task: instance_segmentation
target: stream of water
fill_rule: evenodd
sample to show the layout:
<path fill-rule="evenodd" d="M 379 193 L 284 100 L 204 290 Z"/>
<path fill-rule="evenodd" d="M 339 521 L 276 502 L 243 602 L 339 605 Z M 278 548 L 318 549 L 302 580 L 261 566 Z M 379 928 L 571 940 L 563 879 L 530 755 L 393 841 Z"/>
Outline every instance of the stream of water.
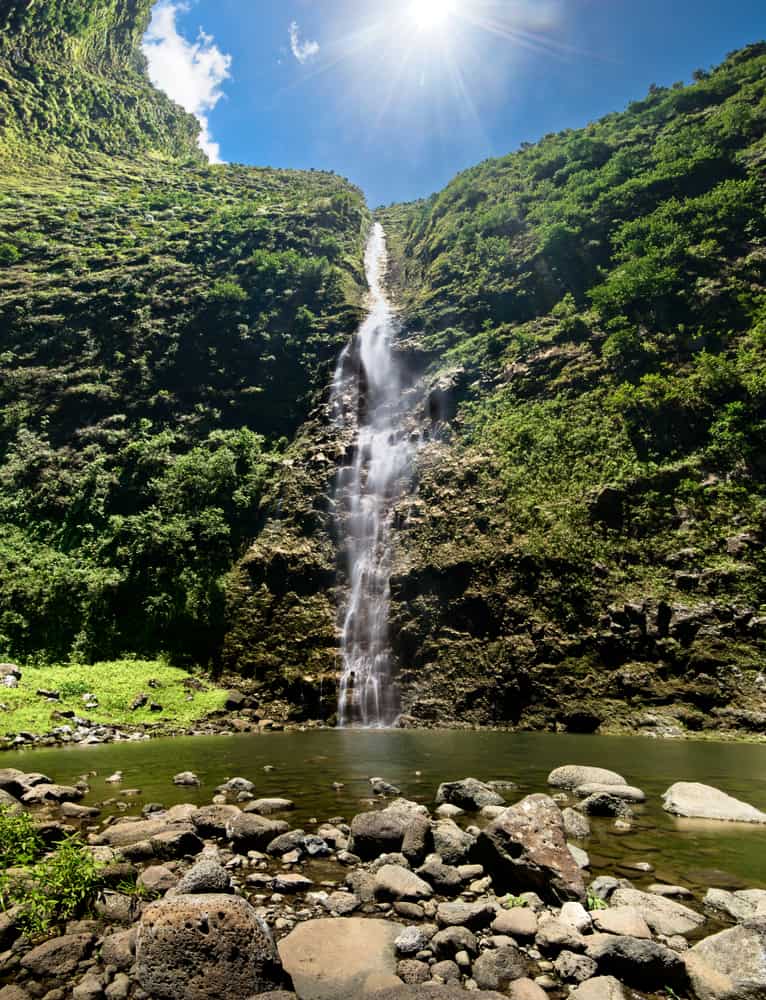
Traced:
<path fill-rule="evenodd" d="M 339 469 L 335 486 L 338 536 L 348 584 L 341 639 L 342 670 L 339 691 L 338 716 L 340 726 L 384 727 L 394 722 L 399 710 L 391 682 L 391 659 L 388 629 L 391 557 L 391 533 L 395 502 L 401 497 L 414 450 L 409 421 L 411 406 L 395 346 L 398 324 L 384 286 L 388 258 L 385 235 L 381 224 L 374 225 L 364 258 L 369 289 L 368 315 L 352 342 L 344 349 L 336 368 L 331 405 L 334 419 L 341 430 L 352 429 L 356 435 L 350 462 Z"/>

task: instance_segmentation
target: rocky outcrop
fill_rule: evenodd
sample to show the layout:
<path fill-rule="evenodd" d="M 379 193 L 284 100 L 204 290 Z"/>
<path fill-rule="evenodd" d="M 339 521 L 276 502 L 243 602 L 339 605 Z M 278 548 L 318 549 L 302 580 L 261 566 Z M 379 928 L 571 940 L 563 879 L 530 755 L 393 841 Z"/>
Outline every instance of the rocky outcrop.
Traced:
<path fill-rule="evenodd" d="M 500 888 L 516 894 L 530 890 L 551 901 L 585 900 L 585 888 L 581 873 L 567 846 L 563 819 L 560 809 L 550 797 L 543 795 L 531 795 L 509 808 L 481 832 L 473 852 L 474 857 L 490 872 Z"/>

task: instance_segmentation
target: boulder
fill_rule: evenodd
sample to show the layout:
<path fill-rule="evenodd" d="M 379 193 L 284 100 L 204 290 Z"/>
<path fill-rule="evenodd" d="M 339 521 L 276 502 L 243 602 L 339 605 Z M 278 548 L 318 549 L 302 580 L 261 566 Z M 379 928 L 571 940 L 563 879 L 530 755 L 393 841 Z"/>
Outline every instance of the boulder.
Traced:
<path fill-rule="evenodd" d="M 233 895 L 211 894 L 207 895 L 177 895 L 149 905 L 144 911 L 138 926 L 136 945 L 136 978 L 142 989 L 155 1000 L 175 1000 L 182 996 L 186 1000 L 234 1000 L 271 990 L 292 986 L 285 973 L 268 927 L 245 900 Z"/>
<path fill-rule="evenodd" d="M 191 822 L 201 837 L 207 838 L 225 837 L 228 823 L 240 814 L 241 810 L 237 806 L 231 805 L 220 804 L 205 806 L 194 810 L 190 816 Z"/>
<path fill-rule="evenodd" d="M 595 928 L 599 932 L 650 940 L 652 936 L 651 931 L 640 911 L 632 906 L 615 906 L 604 910 L 597 910 L 592 913 L 592 917 Z"/>
<path fill-rule="evenodd" d="M 22 795 L 22 802 L 27 805 L 39 805 L 53 803 L 75 802 L 81 800 L 86 792 L 81 788 L 56 784 L 41 783 L 31 788 Z"/>
<path fill-rule="evenodd" d="M 426 962 L 410 959 L 404 959 L 397 963 L 397 976 L 407 985 L 419 985 L 428 981 L 431 977 L 431 969 Z"/>
<path fill-rule="evenodd" d="M 505 801 L 501 795 L 487 784 L 472 778 L 466 778 L 458 781 L 443 783 L 438 788 L 435 801 L 437 805 L 448 804 L 470 811 L 478 811 L 486 806 L 501 806 Z"/>
<path fill-rule="evenodd" d="M 175 892 L 180 895 L 191 894 L 205 894 L 230 893 L 234 891 L 230 875 L 218 862 L 204 857 L 192 867 L 180 880 L 175 888 Z"/>
<path fill-rule="evenodd" d="M 625 778 L 613 771 L 598 767 L 575 765 L 564 765 L 551 772 L 548 777 L 548 784 L 554 787 L 572 790 L 590 783 L 595 783 L 603 785 L 627 785 Z"/>
<path fill-rule="evenodd" d="M 430 982 L 422 985 L 401 985 L 388 987 L 370 994 L 370 1000 L 465 1000 L 466 991 L 458 984 L 436 985 Z M 476 990 L 471 993 L 472 1000 L 508 1000 L 504 995 L 494 991 Z M 351 1000 L 350 996 L 344 996 L 341 1000 Z M 357 995 L 353 1000 L 359 1000 Z"/>
<path fill-rule="evenodd" d="M 442 960 L 434 964 L 431 968 L 432 977 L 436 982 L 453 983 L 460 983 L 460 969 L 456 962 L 449 960 Z"/>
<path fill-rule="evenodd" d="M 302 1000 L 356 1000 L 361 995 L 372 992 L 378 987 L 395 986 L 397 962 L 395 941 L 401 931 L 401 926 L 385 920 L 357 918 L 328 918 L 303 922 L 279 942 L 279 950 L 285 968 L 294 981 L 296 991 Z"/>
<path fill-rule="evenodd" d="M 452 819 L 444 818 L 436 821 L 430 826 L 434 852 L 442 858 L 443 862 L 449 865 L 461 865 L 468 856 L 476 841 L 473 836 L 459 827 Z"/>
<path fill-rule="evenodd" d="M 495 949 L 487 949 L 473 962 L 472 975 L 479 988 L 504 992 L 513 981 L 527 977 L 529 966 L 528 959 L 519 949 L 512 945 L 508 945 Z"/>
<path fill-rule="evenodd" d="M 175 826 L 164 817 L 152 819 L 132 820 L 116 823 L 90 838 L 90 843 L 117 848 L 122 848 L 130 845 L 144 842 L 148 843 L 152 837 L 175 828 Z"/>
<path fill-rule="evenodd" d="M 583 840 L 591 836 L 591 827 L 587 817 L 577 810 L 567 807 L 562 811 L 562 815 L 564 823 L 565 834 L 568 839 Z"/>
<path fill-rule="evenodd" d="M 759 998 L 766 996 L 766 921 L 760 919 L 753 921 L 748 925 L 731 928 L 703 939 L 687 952 L 683 956 L 690 982 L 697 1000 L 735 1000 L 740 997 Z"/>
<path fill-rule="evenodd" d="M 639 804 L 646 801 L 646 795 L 644 791 L 639 788 L 627 785 L 608 784 L 604 783 L 590 782 L 577 787 L 573 793 L 579 798 L 587 798 L 593 794 L 607 793 L 625 801 Z"/>
<path fill-rule="evenodd" d="M 172 779 L 174 784 L 178 786 L 188 786 L 186 787 L 200 786 L 201 782 L 197 775 L 190 771 L 187 771 L 176 774 Z"/>
<path fill-rule="evenodd" d="M 372 860 L 383 854 L 400 852 L 412 863 L 421 863 L 430 850 L 430 823 L 427 808 L 399 798 L 383 810 L 358 814 L 352 821 L 348 850 L 363 860 Z"/>
<path fill-rule="evenodd" d="M 515 938 L 525 939 L 534 938 L 538 929 L 538 919 L 534 911 L 527 907 L 517 907 L 509 909 L 503 909 L 499 910 L 491 926 L 492 931 L 496 934 L 509 936 Z"/>
<path fill-rule="evenodd" d="M 530 795 L 507 810 L 480 833 L 472 855 L 493 878 L 496 891 L 517 894 L 528 891 L 534 891 L 547 902 L 560 903 L 570 900 L 583 901 L 587 898 L 581 872 L 567 846 L 562 813 L 551 797 L 544 795 Z"/>
<path fill-rule="evenodd" d="M 743 922 L 751 919 L 757 915 L 766 915 L 766 891 L 750 890 L 731 892 L 715 888 L 710 888 L 703 899 L 703 905 L 708 909 L 723 913 L 736 922 Z"/>
<path fill-rule="evenodd" d="M 683 989 L 686 981 L 686 970 L 681 957 L 675 952 L 656 942 L 622 936 L 601 935 L 587 947 L 587 956 L 595 961 L 600 975 L 613 976 L 632 988 L 655 991 L 659 984 L 678 990 Z"/>
<path fill-rule="evenodd" d="M 633 814 L 631 808 L 625 800 L 607 791 L 601 791 L 590 795 L 577 804 L 577 809 L 588 815 L 594 816 L 609 817 L 631 818 Z"/>
<path fill-rule="evenodd" d="M 569 994 L 569 1000 L 626 1000 L 626 993 L 621 983 L 615 978 L 611 976 L 597 976 L 581 984 Z"/>
<path fill-rule="evenodd" d="M 170 860 L 197 855 L 203 850 L 204 845 L 191 826 L 182 826 L 178 826 L 161 832 L 151 837 L 149 842 L 154 857 L 160 860 Z"/>
<path fill-rule="evenodd" d="M 255 784 L 251 781 L 242 777 L 235 777 L 218 786 L 215 791 L 222 794 L 236 795 L 240 793 L 253 793 L 255 789 Z"/>
<path fill-rule="evenodd" d="M 128 930 L 122 930 L 107 936 L 103 939 L 100 949 L 100 956 L 104 965 L 110 965 L 121 971 L 127 971 L 132 967 L 135 956 L 136 928 L 132 928 Z"/>
<path fill-rule="evenodd" d="M 261 851 L 268 847 L 274 839 L 288 832 L 289 826 L 286 822 L 270 820 L 255 814 L 239 813 L 228 821 L 226 827 L 226 836 L 232 843 L 232 847 L 236 852 L 244 854 L 251 850 Z"/>
<path fill-rule="evenodd" d="M 610 901 L 612 907 L 631 907 L 640 914 L 654 933 L 668 936 L 689 934 L 705 923 L 705 916 L 671 899 L 625 886 L 620 886 L 613 894 Z"/>
<path fill-rule="evenodd" d="M 95 943 L 95 936 L 89 933 L 82 933 L 53 938 L 34 948 L 21 959 L 21 966 L 38 980 L 54 979 L 65 980 L 75 972 L 80 962 L 88 957 Z"/>
<path fill-rule="evenodd" d="M 587 945 L 587 939 L 571 925 L 553 917 L 541 920 L 535 940 L 537 948 L 545 954 L 557 954 L 564 949 L 576 952 L 584 952 Z"/>
<path fill-rule="evenodd" d="M 375 876 L 374 891 L 376 898 L 387 900 L 400 900 L 414 902 L 425 899 L 429 899 L 433 894 L 433 890 L 429 884 L 417 875 L 402 866 L 390 864 L 386 864 L 378 870 Z"/>
<path fill-rule="evenodd" d="M 488 926 L 494 920 L 496 913 L 495 905 L 487 900 L 481 900 L 474 902 L 466 902 L 462 901 L 442 903 L 437 908 L 437 921 L 441 927 L 468 927 L 475 928 Z"/>
<path fill-rule="evenodd" d="M 738 800 L 711 786 L 690 782 L 678 782 L 670 787 L 663 796 L 663 808 L 672 815 L 691 818 L 760 824 L 766 823 L 766 814 L 748 804 Z"/>
<path fill-rule="evenodd" d="M 560 979 L 570 982 L 581 983 L 593 977 L 598 969 L 594 960 L 584 955 L 564 950 L 559 955 L 554 962 L 554 967 Z"/>
<path fill-rule="evenodd" d="M 150 893 L 157 894 L 162 894 L 177 885 L 178 881 L 178 877 L 172 870 L 165 866 L 161 865 L 146 867 L 139 876 L 137 882 L 138 887 Z"/>
<path fill-rule="evenodd" d="M 450 926 L 439 931 L 431 938 L 430 945 L 438 958 L 452 958 L 461 951 L 465 951 L 470 957 L 478 954 L 479 948 L 477 939 L 473 933 L 464 926 Z"/>
<path fill-rule="evenodd" d="M 432 855 L 426 859 L 426 863 L 417 870 L 417 874 L 426 879 L 436 890 L 439 894 L 449 896 L 457 895 L 461 890 L 463 881 L 457 868 L 453 866 L 445 865 L 437 855 Z"/>
<path fill-rule="evenodd" d="M 265 816 L 277 813 L 292 811 L 295 807 L 294 802 L 290 800 L 282 798 L 260 798 L 249 803 L 244 808 L 244 812 L 253 812 Z"/>
<path fill-rule="evenodd" d="M 413 955 L 425 949 L 437 931 L 437 926 L 430 924 L 424 925 L 414 925 L 405 927 L 397 937 L 395 941 L 397 952 L 404 955 Z"/>

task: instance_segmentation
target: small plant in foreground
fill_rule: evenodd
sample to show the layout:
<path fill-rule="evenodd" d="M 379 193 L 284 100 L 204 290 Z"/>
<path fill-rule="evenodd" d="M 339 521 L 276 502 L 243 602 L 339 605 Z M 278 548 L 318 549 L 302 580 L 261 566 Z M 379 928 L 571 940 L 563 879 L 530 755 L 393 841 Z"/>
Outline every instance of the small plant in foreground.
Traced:
<path fill-rule="evenodd" d="M 590 911 L 595 911 L 607 909 L 608 905 L 606 901 L 594 893 L 589 891 L 587 897 L 587 909 Z"/>
<path fill-rule="evenodd" d="M 528 907 L 528 900 L 521 896 L 515 896 L 509 893 L 503 901 L 503 906 L 507 909 Z"/>
<path fill-rule="evenodd" d="M 11 808 L 0 806 L 0 869 L 31 865 L 42 853 L 43 845 L 30 815 L 25 812 L 17 812 Z"/>

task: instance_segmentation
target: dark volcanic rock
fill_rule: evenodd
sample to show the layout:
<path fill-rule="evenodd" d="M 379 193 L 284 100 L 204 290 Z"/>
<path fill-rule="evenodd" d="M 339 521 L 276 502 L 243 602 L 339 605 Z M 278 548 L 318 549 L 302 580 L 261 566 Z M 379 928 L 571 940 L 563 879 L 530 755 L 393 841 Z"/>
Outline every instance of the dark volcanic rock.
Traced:
<path fill-rule="evenodd" d="M 678 954 L 658 942 L 621 936 L 610 936 L 598 940 L 587 948 L 587 955 L 597 963 L 599 975 L 611 975 L 628 985 L 638 989 L 655 990 L 659 984 L 677 989 L 685 987 L 687 977 L 684 962 Z"/>
<path fill-rule="evenodd" d="M 493 876 L 497 891 L 517 894 L 532 890 L 549 902 L 556 903 L 571 900 L 584 901 L 586 893 L 582 875 L 567 846 L 562 813 L 554 801 L 547 795 L 531 795 L 509 808 L 481 832 L 471 855 Z"/>
<path fill-rule="evenodd" d="M 250 850 L 264 850 L 276 838 L 286 833 L 289 829 L 288 823 L 266 819 L 255 814 L 240 813 L 227 822 L 226 831 L 226 836 L 230 839 L 235 850 L 240 853 L 246 853 Z"/>
<path fill-rule="evenodd" d="M 242 997 L 291 986 L 282 966 L 271 933 L 252 907 L 243 899 L 230 895 L 186 895 L 164 899 L 147 907 L 140 920 L 136 943 L 136 977 L 143 990 L 156 1000 L 221 1000 L 225 998 Z"/>

